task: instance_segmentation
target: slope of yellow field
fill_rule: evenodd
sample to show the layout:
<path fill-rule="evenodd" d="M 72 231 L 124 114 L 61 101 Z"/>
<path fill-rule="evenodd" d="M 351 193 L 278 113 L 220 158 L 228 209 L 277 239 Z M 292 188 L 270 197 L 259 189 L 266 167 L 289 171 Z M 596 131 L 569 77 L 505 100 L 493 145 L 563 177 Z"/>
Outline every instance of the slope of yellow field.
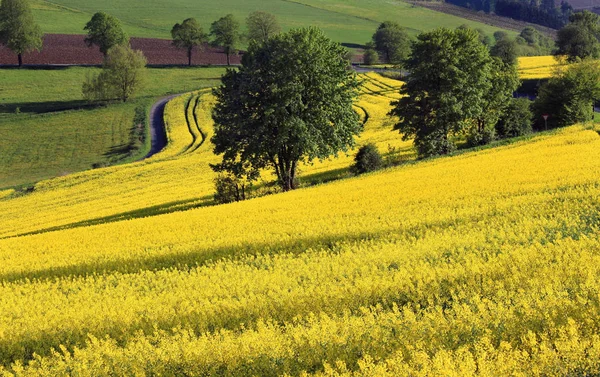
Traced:
<path fill-rule="evenodd" d="M 178 97 L 168 103 L 166 109 L 166 121 L 169 143 L 166 149 L 149 159 L 137 163 L 84 172 L 41 182 L 36 185 L 33 192 L 23 196 L 7 199 L 0 202 L 0 238 L 68 226 L 76 226 L 122 218 L 144 216 L 201 206 L 212 202 L 214 174 L 208 164 L 218 162 L 219 158 L 213 154 L 209 140 L 212 134 L 212 121 L 210 116 L 213 100 L 209 90 Z M 400 82 L 374 74 L 360 75 L 367 83 L 376 82 L 377 86 L 370 90 L 364 90 L 357 105 L 359 113 L 368 112 L 365 131 L 357 141 L 359 145 L 366 142 L 375 142 L 384 154 L 392 147 L 396 154 L 408 158 L 413 155 L 411 141 L 402 141 L 399 134 L 391 130 L 392 119 L 387 116 L 390 101 L 396 97 Z M 330 172 L 350 166 L 354 151 L 350 151 L 348 155 L 342 154 L 335 158 L 301 167 L 301 177 Z"/>
<path fill-rule="evenodd" d="M 0 240 L 0 308 L 0 364 L 17 376 L 192 375 L 355 375 L 374 375 L 448 375 L 551 375 L 597 371 L 600 364 L 599 310 L 600 284 L 599 200 L 600 138 L 597 132 L 577 126 L 507 146 L 413 164 L 347 180 L 233 204 L 195 209 L 146 218 Z"/>
<path fill-rule="evenodd" d="M 600 195 L 600 135 L 581 125 L 539 135 L 505 146 L 409 164 L 367 175 L 227 205 L 210 206 L 213 176 L 208 164 L 219 160 L 210 146 L 212 96 L 206 91 L 179 96 L 167 105 L 168 148 L 147 160 L 129 165 L 105 168 L 39 183 L 33 192 L 17 197 L 11 190 L 0 195 L 0 261 L 0 376 L 276 376 L 401 376 L 594 375 L 600 371 Z M 356 108 L 366 125 L 358 143 L 375 142 L 381 150 L 392 149 L 405 159 L 413 158 L 411 145 L 390 129 L 394 120 L 387 117 L 390 99 L 398 98 L 399 82 L 368 73 Z M 350 155 L 301 167 L 303 175 L 325 174 L 350 166 Z M 17 236 L 42 230 L 47 232 Z"/>
<path fill-rule="evenodd" d="M 520 79 L 539 79 L 550 78 L 558 68 L 559 68 L 565 65 L 560 62 L 553 56 L 533 56 L 529 57 L 518 57 L 518 68 Z"/>

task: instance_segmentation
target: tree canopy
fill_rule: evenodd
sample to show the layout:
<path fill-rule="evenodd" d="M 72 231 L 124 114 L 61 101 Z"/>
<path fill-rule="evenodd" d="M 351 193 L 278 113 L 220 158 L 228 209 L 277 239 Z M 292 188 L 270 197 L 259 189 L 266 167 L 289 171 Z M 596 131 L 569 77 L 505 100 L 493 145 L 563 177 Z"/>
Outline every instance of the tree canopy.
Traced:
<path fill-rule="evenodd" d="M 580 122 L 590 121 L 593 117 L 593 103 L 600 98 L 600 68 L 595 61 L 588 60 L 571 66 L 553 77 L 540 88 L 537 98 L 533 105 L 534 118 L 537 130 L 546 127 L 541 115 L 549 115 L 547 123 L 550 128 L 567 126 Z"/>
<path fill-rule="evenodd" d="M 128 38 L 122 28 L 119 20 L 112 16 L 103 12 L 96 12 L 83 29 L 88 32 L 85 42 L 90 48 L 93 45 L 98 46 L 100 51 L 106 56 L 109 50 L 116 45 L 126 44 L 128 42 Z"/>
<path fill-rule="evenodd" d="M 241 39 L 241 35 L 239 31 L 240 26 L 239 23 L 232 14 L 228 14 L 211 24 L 210 33 L 214 38 L 213 43 L 224 48 L 227 59 L 227 65 L 230 65 L 230 56 L 236 49 Z"/>
<path fill-rule="evenodd" d="M 487 47 L 480 42 L 478 33 L 474 30 L 461 28 L 454 30 L 441 28 L 433 31 L 420 34 L 414 43 L 410 58 L 406 62 L 406 67 L 410 73 L 407 81 L 401 90 L 402 98 L 392 103 L 394 107 L 390 113 L 400 118 L 395 128 L 402 133 L 405 140 L 414 137 L 414 142 L 420 157 L 450 153 L 455 147 L 449 136 L 463 131 L 472 125 L 474 120 L 481 117 L 489 101 L 489 94 L 492 87 L 491 73 L 493 61 L 490 57 Z"/>
<path fill-rule="evenodd" d="M 600 46 L 599 42 L 600 34 L 600 16 L 588 11 L 583 11 L 571 15 L 569 24 L 558 31 L 557 40 L 556 44 L 558 48 L 555 54 L 566 56 L 569 62 L 573 62 L 590 57 L 591 58 L 600 58 Z"/>
<path fill-rule="evenodd" d="M 192 56 L 193 48 L 197 46 L 201 50 L 203 45 L 209 39 L 198 22 L 195 18 L 189 18 L 184 20 L 181 24 L 178 23 L 174 25 L 171 31 L 174 46 L 178 48 L 187 49 L 188 65 L 192 66 Z"/>
<path fill-rule="evenodd" d="M 493 57 L 489 63 L 489 68 L 488 79 L 491 85 L 489 89 L 484 92 L 482 99 L 482 108 L 478 115 L 473 120 L 473 127 L 469 130 L 468 141 L 470 146 L 484 145 L 494 140 L 495 136 L 495 127 L 499 120 L 504 116 L 507 109 L 511 103 L 514 91 L 516 91 L 520 83 L 517 69 L 516 60 L 508 63 L 503 61 L 497 57 Z"/>
<path fill-rule="evenodd" d="M 18 55 L 18 62 L 21 67 L 23 63 L 22 54 L 34 50 L 40 50 L 42 47 L 42 33 L 40 28 L 35 22 L 29 4 L 26 0 L 2 0 L 0 4 L 0 44 L 4 45 Z"/>
<path fill-rule="evenodd" d="M 96 76 L 88 77 L 83 85 L 83 93 L 85 98 L 89 100 L 104 100 L 119 99 L 124 102 L 134 95 L 143 82 L 146 70 L 146 59 L 140 50 L 133 50 L 127 45 L 117 45 L 109 50 L 103 64 L 102 71 Z"/>
<path fill-rule="evenodd" d="M 296 188 L 296 177 L 299 162 L 323 159 L 353 146 L 355 137 L 362 129 L 358 114 L 353 110 L 353 100 L 357 97 L 359 84 L 345 57 L 346 49 L 326 37 L 318 28 L 303 28 L 274 36 L 263 43 L 251 43 L 239 70 L 230 69 L 223 77 L 221 86 L 213 90 L 217 100 L 213 113 L 215 132 L 212 138 L 215 153 L 223 156 L 222 164 L 212 167 L 216 170 L 224 168 L 254 173 L 259 169 L 268 168 L 274 169 L 282 189 L 287 191 Z"/>
<path fill-rule="evenodd" d="M 411 39 L 407 32 L 398 23 L 390 21 L 381 23 L 372 38 L 376 48 L 385 59 L 387 63 L 401 65 L 410 53 Z"/>
<path fill-rule="evenodd" d="M 518 47 L 515 41 L 508 38 L 504 38 L 497 41 L 495 45 L 491 48 L 490 52 L 491 56 L 497 57 L 504 63 L 508 65 L 516 65 L 518 56 Z"/>
<path fill-rule="evenodd" d="M 248 16 L 246 20 L 248 31 L 248 39 L 251 41 L 264 42 L 270 37 L 280 32 L 281 28 L 279 25 L 275 16 L 269 13 L 260 11 L 255 11 Z"/>

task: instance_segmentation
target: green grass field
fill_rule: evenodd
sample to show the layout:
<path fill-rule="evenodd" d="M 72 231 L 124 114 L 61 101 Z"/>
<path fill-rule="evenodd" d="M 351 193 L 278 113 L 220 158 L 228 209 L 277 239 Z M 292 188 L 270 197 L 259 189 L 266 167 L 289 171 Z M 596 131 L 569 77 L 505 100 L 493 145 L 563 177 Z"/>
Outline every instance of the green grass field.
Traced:
<path fill-rule="evenodd" d="M 0 162 L 0 188 L 23 186 L 45 179 L 108 164 L 124 162 L 145 154 L 144 147 L 136 152 L 128 149 L 133 137 L 132 130 L 135 126 L 133 122 L 135 108 L 139 106 L 149 106 L 156 97 L 171 93 L 178 93 L 218 84 L 223 68 L 186 68 L 150 69 L 145 86 L 135 101 L 125 104 L 113 104 L 107 107 L 89 108 L 81 97 L 81 86 L 86 74 L 95 72 L 96 68 L 74 68 L 47 70 L 28 70 L 6 69 L 0 72 Z"/>
<path fill-rule="evenodd" d="M 217 2 L 205 0 L 132 0 L 125 2 L 118 0 L 93 1 L 89 0 L 32 0 L 35 10 L 35 16 L 46 33 L 59 33 L 82 34 L 84 25 L 96 11 L 104 11 L 118 17 L 123 23 L 126 30 L 131 36 L 169 38 L 173 24 L 189 17 L 196 17 L 207 31 L 211 22 L 228 13 L 234 14 L 242 23 L 249 13 L 256 10 L 262 10 L 275 14 L 285 30 L 297 27 L 312 25 L 323 29 L 329 37 L 341 43 L 362 44 L 369 40 L 379 23 L 386 20 L 396 21 L 408 29 L 412 34 L 442 26 L 454 28 L 464 23 L 482 29 L 490 35 L 498 28 L 420 7 L 397 0 L 392 1 L 386 0 L 224 0 Z"/>

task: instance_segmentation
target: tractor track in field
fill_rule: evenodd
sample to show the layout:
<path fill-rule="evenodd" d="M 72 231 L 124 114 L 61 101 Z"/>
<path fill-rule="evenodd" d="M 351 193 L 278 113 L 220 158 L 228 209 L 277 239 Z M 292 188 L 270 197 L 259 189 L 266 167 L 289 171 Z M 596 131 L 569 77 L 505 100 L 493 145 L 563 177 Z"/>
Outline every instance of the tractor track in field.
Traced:
<path fill-rule="evenodd" d="M 146 159 L 161 151 L 167 144 L 167 140 L 166 129 L 164 119 L 164 110 L 167 103 L 172 99 L 178 96 L 180 94 L 175 94 L 160 98 L 159 100 L 152 105 L 149 116 L 149 123 L 151 142 L 151 148 L 147 155 L 143 158 Z"/>

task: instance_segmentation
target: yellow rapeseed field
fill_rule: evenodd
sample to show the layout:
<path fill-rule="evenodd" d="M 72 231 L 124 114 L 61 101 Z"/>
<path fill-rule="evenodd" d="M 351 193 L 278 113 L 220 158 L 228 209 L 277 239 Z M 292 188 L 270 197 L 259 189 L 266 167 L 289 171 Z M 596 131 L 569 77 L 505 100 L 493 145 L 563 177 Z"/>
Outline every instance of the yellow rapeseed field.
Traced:
<path fill-rule="evenodd" d="M 590 127 L 576 126 L 527 138 L 509 145 L 414 163 L 362 176 L 227 205 L 209 206 L 213 175 L 207 164 L 219 160 L 210 147 L 212 97 L 208 91 L 179 96 L 168 104 L 166 118 L 170 143 L 166 150 L 143 162 L 93 171 L 42 182 L 30 194 L 0 193 L 0 360 L 0 376 L 537 376 L 596 375 L 600 369 L 600 183 L 600 135 Z M 371 142 L 406 159 L 412 158 L 411 142 L 402 142 L 386 115 L 400 83 L 374 74 L 366 74 L 362 96 L 356 105 L 366 127 L 358 143 Z M 350 155 L 302 167 L 304 177 L 348 167 Z"/>
<path fill-rule="evenodd" d="M 557 69 L 563 66 L 563 63 L 558 60 L 553 56 L 533 56 L 529 57 L 518 57 L 518 68 L 520 79 L 542 79 L 551 77 Z"/>
<path fill-rule="evenodd" d="M 578 126 L 508 146 L 413 164 L 361 177 L 249 201 L 151 217 L 0 240 L 0 308 L 0 358 L 8 375 L 28 376 L 189 375 L 427 375 L 559 375 L 595 372 L 600 365 L 599 317 L 600 277 L 599 206 L 600 138 L 596 132 Z"/>

